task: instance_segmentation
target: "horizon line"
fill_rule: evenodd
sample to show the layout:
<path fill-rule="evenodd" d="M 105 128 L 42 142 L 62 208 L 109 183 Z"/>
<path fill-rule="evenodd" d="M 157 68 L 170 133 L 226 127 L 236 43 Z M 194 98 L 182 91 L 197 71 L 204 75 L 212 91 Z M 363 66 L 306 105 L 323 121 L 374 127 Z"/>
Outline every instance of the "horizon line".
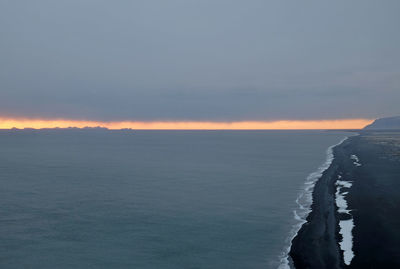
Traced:
<path fill-rule="evenodd" d="M 339 119 L 311 120 L 281 120 L 259 121 L 186 121 L 100 121 L 83 120 L 63 119 L 18 118 L 0 117 L 0 129 L 42 129 L 65 128 L 96 128 L 94 127 L 106 128 L 110 130 L 130 129 L 137 130 L 321 130 L 360 129 L 373 122 L 374 119 L 358 118 Z"/>

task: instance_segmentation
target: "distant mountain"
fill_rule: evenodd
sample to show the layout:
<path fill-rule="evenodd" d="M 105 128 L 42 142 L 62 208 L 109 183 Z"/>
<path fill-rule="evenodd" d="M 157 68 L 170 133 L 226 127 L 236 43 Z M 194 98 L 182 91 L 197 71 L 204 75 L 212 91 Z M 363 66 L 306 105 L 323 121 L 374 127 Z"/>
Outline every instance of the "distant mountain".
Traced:
<path fill-rule="evenodd" d="M 400 116 L 395 116 L 397 117 L 391 117 L 376 119 L 372 124 L 368 125 L 363 129 L 367 130 L 374 130 L 393 129 L 400 130 Z"/>

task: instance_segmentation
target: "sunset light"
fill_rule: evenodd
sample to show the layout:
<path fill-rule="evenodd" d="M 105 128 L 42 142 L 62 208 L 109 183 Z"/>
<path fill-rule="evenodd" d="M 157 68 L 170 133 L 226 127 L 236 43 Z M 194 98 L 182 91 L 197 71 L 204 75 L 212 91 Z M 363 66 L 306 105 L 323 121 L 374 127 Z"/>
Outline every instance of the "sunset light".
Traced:
<path fill-rule="evenodd" d="M 162 130 L 221 130 L 225 129 L 230 130 L 260 130 L 309 129 L 360 129 L 374 121 L 370 119 L 352 119 L 299 121 L 295 120 L 265 121 L 245 121 L 223 122 L 201 121 L 151 121 L 147 122 L 141 121 L 90 121 L 59 119 L 37 119 L 15 118 L 0 118 L 0 129 L 9 129 L 16 128 L 20 129 L 29 128 L 39 129 L 46 128 L 63 128 L 74 127 L 78 128 L 91 127 L 102 127 L 110 129 L 123 129 Z"/>

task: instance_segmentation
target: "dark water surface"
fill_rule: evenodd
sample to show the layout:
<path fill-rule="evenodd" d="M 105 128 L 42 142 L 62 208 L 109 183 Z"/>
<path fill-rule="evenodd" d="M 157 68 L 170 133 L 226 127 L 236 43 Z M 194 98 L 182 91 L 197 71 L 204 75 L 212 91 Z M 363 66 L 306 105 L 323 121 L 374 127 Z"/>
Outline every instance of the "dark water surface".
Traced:
<path fill-rule="evenodd" d="M 44 130 L 40 131 L 0 131 L 0 268 L 275 268 L 279 265 L 282 251 L 287 247 L 287 239 L 294 224 L 293 211 L 297 206 L 295 200 L 304 187 L 305 178 L 325 161 L 327 148 L 345 138 L 345 133 L 316 131 L 143 131 L 133 132 L 86 130 Z"/>

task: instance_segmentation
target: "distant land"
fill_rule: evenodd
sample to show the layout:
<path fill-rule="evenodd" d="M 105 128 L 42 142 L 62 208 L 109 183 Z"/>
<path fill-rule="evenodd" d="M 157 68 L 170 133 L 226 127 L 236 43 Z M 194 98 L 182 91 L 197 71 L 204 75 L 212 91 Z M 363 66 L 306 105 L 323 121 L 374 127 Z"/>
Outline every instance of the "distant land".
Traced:
<path fill-rule="evenodd" d="M 365 129 L 363 130 L 389 130 L 387 129 L 396 130 L 400 130 L 400 116 L 395 116 L 397 117 L 389 117 L 377 119 L 372 123 L 363 128 Z"/>

